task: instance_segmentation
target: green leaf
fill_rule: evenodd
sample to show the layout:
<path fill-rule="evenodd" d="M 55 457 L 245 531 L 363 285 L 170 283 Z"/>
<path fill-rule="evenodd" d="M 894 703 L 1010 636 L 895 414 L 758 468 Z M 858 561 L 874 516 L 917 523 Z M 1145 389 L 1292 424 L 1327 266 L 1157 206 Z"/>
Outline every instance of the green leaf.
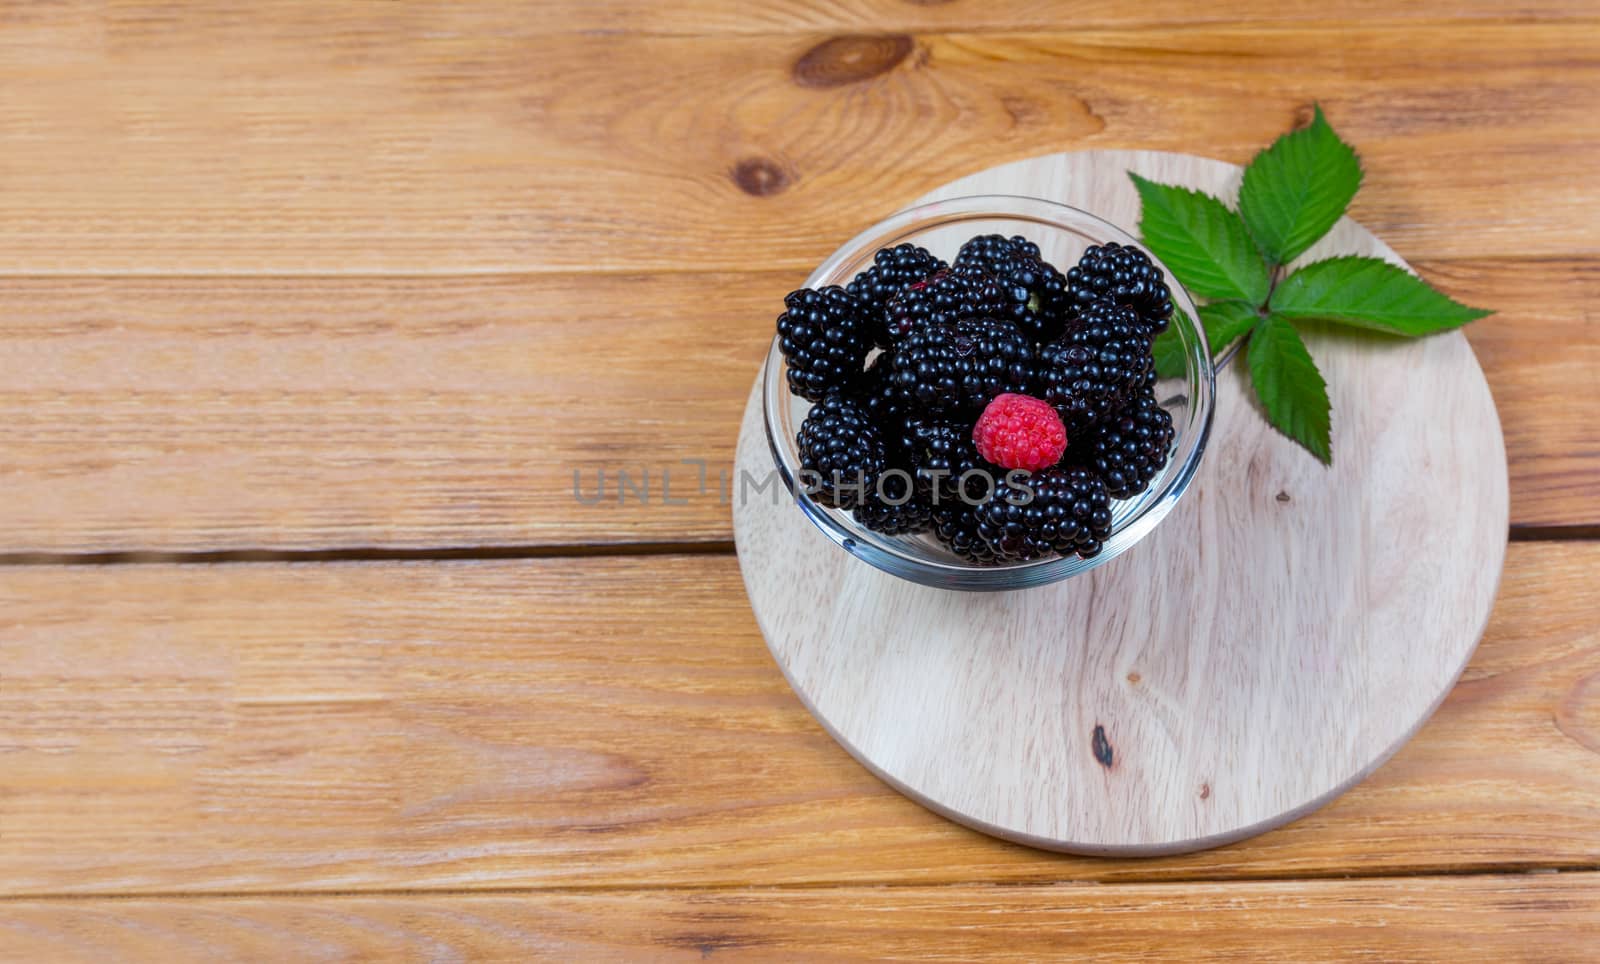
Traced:
<path fill-rule="evenodd" d="M 1261 317 L 1248 303 L 1236 301 L 1212 302 L 1199 308 L 1199 313 L 1214 358 L 1225 346 L 1249 331 Z M 1175 308 L 1172 324 L 1154 340 L 1153 354 L 1157 376 L 1162 379 L 1183 377 L 1187 369 L 1183 344 L 1178 332 L 1180 321 L 1189 320 L 1182 308 Z M 1193 322 L 1187 321 L 1192 328 Z"/>
<path fill-rule="evenodd" d="M 1254 158 L 1244 173 L 1238 208 L 1256 242 L 1271 263 L 1288 263 L 1322 237 L 1341 218 L 1358 189 L 1363 175 L 1356 153 L 1329 127 L 1318 105 L 1311 126 L 1285 135 Z"/>
<path fill-rule="evenodd" d="M 1261 304 L 1269 292 L 1269 274 L 1241 218 L 1212 196 L 1187 189 L 1155 183 L 1129 172 L 1143 200 L 1140 226 L 1144 241 L 1192 294 L 1212 299 L 1238 299 Z"/>
<path fill-rule="evenodd" d="M 1324 381 L 1299 335 L 1286 319 L 1274 314 L 1258 323 L 1252 334 L 1248 350 L 1248 364 L 1255 391 L 1271 423 L 1281 432 L 1304 447 L 1325 464 L 1331 464 L 1331 408 Z"/>
<path fill-rule="evenodd" d="M 1223 349 L 1241 336 L 1249 332 L 1261 318 L 1255 307 L 1248 303 L 1240 301 L 1222 301 L 1210 303 L 1200 308 L 1199 312 L 1213 355 L 1221 353 Z"/>
<path fill-rule="evenodd" d="M 1194 326 L 1184 310 L 1174 305 L 1173 317 L 1167 329 L 1157 336 L 1153 345 L 1153 358 L 1158 379 L 1182 378 L 1187 371 L 1186 354 L 1178 330 L 1180 323 L 1187 321 L 1190 327 Z"/>
<path fill-rule="evenodd" d="M 1292 318 L 1313 318 L 1407 336 L 1420 336 L 1454 328 L 1492 313 L 1462 305 L 1430 287 L 1427 283 L 1398 267 L 1376 258 L 1350 256 L 1329 259 L 1305 266 L 1284 280 L 1273 294 L 1271 307 L 1274 314 Z"/>

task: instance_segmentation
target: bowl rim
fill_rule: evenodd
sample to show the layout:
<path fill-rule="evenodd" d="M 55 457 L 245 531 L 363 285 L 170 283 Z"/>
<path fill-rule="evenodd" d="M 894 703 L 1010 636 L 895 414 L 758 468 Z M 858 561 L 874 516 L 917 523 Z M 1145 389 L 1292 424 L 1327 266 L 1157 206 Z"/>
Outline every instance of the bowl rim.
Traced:
<path fill-rule="evenodd" d="M 1129 550 L 1167 516 L 1190 487 L 1209 440 L 1215 410 L 1215 371 L 1206 337 L 1191 296 L 1166 266 L 1126 231 L 1089 211 L 1046 199 L 1010 194 L 981 194 L 931 201 L 900 210 L 852 237 L 809 274 L 804 287 L 843 283 L 834 277 L 846 266 L 920 232 L 970 221 L 1028 222 L 1056 230 L 1132 245 L 1146 252 L 1167 277 L 1177 308 L 1187 316 L 1194 337 L 1184 352 L 1191 404 L 1199 404 L 1199 425 L 1192 429 L 1195 440 L 1184 461 L 1153 495 L 1148 490 L 1137 498 L 1146 501 L 1110 533 L 1100 553 L 1086 560 L 1076 556 L 1054 556 L 1031 561 L 985 565 L 963 562 L 952 554 L 948 562 L 908 553 L 890 538 L 835 515 L 850 513 L 822 506 L 806 495 L 786 459 L 775 430 L 784 420 L 777 406 L 794 400 L 783 377 L 783 360 L 777 335 L 771 341 L 763 370 L 763 421 L 770 453 L 783 484 L 812 523 L 843 550 L 885 572 L 931 587 L 966 590 L 1013 590 L 1054 583 L 1102 566 Z"/>

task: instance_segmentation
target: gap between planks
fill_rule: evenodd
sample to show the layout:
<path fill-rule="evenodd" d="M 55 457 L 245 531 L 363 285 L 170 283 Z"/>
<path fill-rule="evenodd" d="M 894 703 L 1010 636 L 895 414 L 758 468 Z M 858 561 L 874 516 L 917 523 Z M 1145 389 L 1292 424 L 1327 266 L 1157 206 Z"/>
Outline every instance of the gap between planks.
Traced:
<path fill-rule="evenodd" d="M 1414 18 L 1375 19 L 1370 16 L 1267 20 L 1245 18 L 1183 19 L 1121 23 L 1105 22 L 1093 26 L 1065 27 L 1060 19 L 989 24 L 965 21 L 826 22 L 797 23 L 789 27 L 679 30 L 655 28 L 593 28 L 569 30 L 537 30 L 533 35 L 540 37 L 565 37 L 719 41 L 731 39 L 750 40 L 849 36 L 874 37 L 899 34 L 917 36 L 1021 38 L 1071 35 L 1086 40 L 1144 34 L 1172 35 L 1186 33 L 1273 35 L 1348 29 L 1354 25 L 1374 33 L 1415 33 L 1433 30 L 1460 30 L 1552 26 L 1579 28 L 1600 25 L 1600 17 L 1586 14 L 1556 14 L 1525 13 L 1521 15 L 1459 16 L 1426 16 Z M 907 0 L 915 4 L 927 5 L 929 0 Z"/>
<path fill-rule="evenodd" d="M 1061 34 L 1066 32 L 1059 21 L 1032 23 L 1021 22 L 989 26 L 974 23 L 948 24 L 924 23 L 868 24 L 828 23 L 798 24 L 790 28 L 742 30 L 587 29 L 541 32 L 542 36 L 623 37 L 646 39 L 696 40 L 783 38 L 822 36 L 875 36 L 889 34 L 998 37 Z M 1099 26 L 1072 31 L 1073 35 L 1091 39 L 1097 35 L 1152 33 L 1177 34 L 1189 31 L 1206 32 L 1246 31 L 1255 35 L 1349 28 L 1351 17 L 1268 22 L 1238 19 L 1204 20 L 1174 20 Z M 1582 15 L 1553 17 L 1533 14 L 1518 16 L 1471 17 L 1465 16 L 1386 20 L 1361 19 L 1362 29 L 1384 32 L 1442 30 L 1465 28 L 1558 25 L 1575 27 L 1600 26 L 1600 18 Z"/>
<path fill-rule="evenodd" d="M 89 891 L 0 894 L 0 905 L 29 902 L 73 903 L 94 901 L 227 900 L 322 900 L 396 898 L 550 897 L 618 894 L 639 895 L 753 890 L 773 894 L 860 889 L 922 891 L 971 889 L 1022 890 L 1049 888 L 1075 888 L 1105 890 L 1168 887 L 1185 884 L 1262 885 L 1336 881 L 1400 880 L 1421 882 L 1468 878 L 1540 877 L 1545 876 L 1591 877 L 1600 884 L 1600 864 L 1572 866 L 1508 865 L 1450 869 L 1431 869 L 1421 874 L 1393 868 L 1367 872 L 1332 869 L 1320 872 L 1239 877 L 1197 875 L 1147 880 L 1099 880 L 1078 878 L 1057 880 L 955 880 L 939 882 L 900 880 L 811 881 L 769 885 L 745 885 L 726 883 L 671 883 L 642 886 L 625 884 L 490 887 L 476 888 L 270 889 L 254 891 Z"/>
<path fill-rule="evenodd" d="M 694 540 L 604 544 L 421 547 L 395 549 L 371 547 L 288 550 L 248 549 L 187 551 L 113 550 L 83 553 L 0 552 L 0 567 L 155 565 L 298 564 L 325 563 L 494 561 L 530 559 L 686 555 L 735 555 L 732 540 Z M 1600 525 L 1511 526 L 1507 540 L 1517 543 L 1600 541 Z"/>
<path fill-rule="evenodd" d="M 483 561 L 608 556 L 699 555 L 730 555 L 735 552 L 732 540 L 678 541 L 601 544 L 482 546 L 455 546 L 400 548 L 361 547 L 288 550 L 249 549 L 186 551 L 117 550 L 83 553 L 0 553 L 0 566 L 88 566 L 380 562 Z"/>
<path fill-rule="evenodd" d="M 534 34 L 541 37 L 624 38 L 651 40 L 749 40 L 845 36 L 879 36 L 897 34 L 932 36 L 1030 37 L 1070 34 L 1084 38 L 1146 34 L 1172 35 L 1188 32 L 1269 34 L 1348 29 L 1352 24 L 1352 16 L 1266 21 L 1244 18 L 1225 18 L 1211 20 L 1181 19 L 1102 24 L 1068 31 L 1059 20 L 1019 21 L 992 24 L 970 21 L 903 20 L 894 22 L 802 21 L 788 27 L 759 26 L 749 30 L 736 26 L 691 29 L 586 27 L 571 29 L 540 29 Z M 1435 30 L 1542 26 L 1600 27 L 1600 17 L 1583 14 L 1548 15 L 1530 12 L 1522 15 L 1454 15 L 1388 19 L 1361 18 L 1360 29 L 1372 32 L 1413 32 Z"/>
<path fill-rule="evenodd" d="M 435 271 L 355 269 L 347 272 L 319 270 L 297 272 L 277 270 L 249 272 L 232 269 L 211 272 L 186 270 L 78 271 L 49 272 L 35 270 L 4 274 L 5 281 L 16 284 L 48 282 L 82 283 L 144 281 L 170 282 L 235 280 L 255 282 L 287 281 L 378 282 L 430 281 L 443 283 L 456 279 L 472 281 L 604 277 L 631 278 L 696 275 L 731 278 L 797 275 L 796 285 L 802 282 L 811 269 L 778 262 L 760 267 L 707 267 L 686 263 L 681 265 L 636 267 L 607 264 L 579 267 L 565 265 L 507 268 L 488 264 L 479 270 L 454 266 Z M 1501 265 L 1512 266 L 1582 262 L 1600 262 L 1600 253 L 1586 249 L 1560 253 L 1500 256 L 1492 259 Z M 1432 272 L 1452 265 L 1481 263 L 1490 259 L 1483 255 L 1446 255 L 1406 260 L 1426 280 Z M 1492 315 L 1478 323 L 1493 323 Z M 908 207 L 916 198 L 907 197 Z M 1084 151 L 1099 149 L 1085 146 Z"/>

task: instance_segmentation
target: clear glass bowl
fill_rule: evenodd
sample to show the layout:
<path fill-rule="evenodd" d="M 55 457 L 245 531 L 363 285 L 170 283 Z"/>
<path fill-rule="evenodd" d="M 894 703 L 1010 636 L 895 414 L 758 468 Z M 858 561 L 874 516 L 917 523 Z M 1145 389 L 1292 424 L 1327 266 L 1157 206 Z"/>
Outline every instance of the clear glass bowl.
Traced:
<path fill-rule="evenodd" d="M 1099 554 L 1087 560 L 1074 556 L 986 566 L 975 565 L 948 551 L 932 533 L 891 537 L 861 526 L 850 513 L 813 502 L 795 482 L 801 465 L 795 436 L 811 404 L 788 390 L 778 339 L 774 338 L 764 370 L 765 428 L 777 468 L 800 508 L 835 544 L 887 573 L 929 586 L 959 590 L 1014 590 L 1052 583 L 1087 571 L 1118 557 L 1150 532 L 1170 512 L 1189 485 L 1205 448 L 1213 414 L 1214 373 L 1205 336 L 1192 319 L 1197 318 L 1193 300 L 1162 265 L 1177 308 L 1172 324 L 1180 336 L 1185 364 L 1184 375 L 1159 382 L 1156 396 L 1173 417 L 1175 436 L 1169 462 L 1140 497 L 1114 502 L 1112 533 Z M 1043 256 L 1063 270 L 1075 263 L 1087 247 L 1112 241 L 1130 245 L 1138 242 L 1117 227 L 1081 210 L 1040 199 L 996 195 L 967 197 L 921 205 L 896 214 L 855 237 L 820 265 L 805 283 L 809 287 L 844 284 L 871 264 L 878 249 L 912 241 L 949 261 L 966 239 L 979 234 L 1023 235 L 1040 246 Z"/>

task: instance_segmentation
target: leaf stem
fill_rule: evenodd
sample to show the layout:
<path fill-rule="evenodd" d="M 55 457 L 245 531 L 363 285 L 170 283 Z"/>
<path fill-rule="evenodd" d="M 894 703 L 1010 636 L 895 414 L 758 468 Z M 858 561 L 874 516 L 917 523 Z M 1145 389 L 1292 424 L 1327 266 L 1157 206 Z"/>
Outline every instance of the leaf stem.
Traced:
<path fill-rule="evenodd" d="M 1286 265 L 1279 263 L 1275 263 L 1270 267 L 1269 289 L 1266 301 L 1259 309 L 1263 311 L 1270 310 L 1271 300 L 1273 294 L 1284 277 Z"/>
<path fill-rule="evenodd" d="M 1280 263 L 1272 263 L 1269 268 L 1269 289 L 1264 303 L 1254 308 L 1260 321 L 1265 321 L 1270 315 L 1270 305 L 1272 296 L 1285 274 L 1285 265 Z M 1232 358 L 1249 345 L 1255 333 L 1255 328 L 1253 327 L 1241 337 L 1234 340 L 1229 347 L 1213 358 L 1217 368 L 1225 366 Z"/>
<path fill-rule="evenodd" d="M 1269 270 L 1269 288 L 1265 302 L 1254 309 L 1262 321 L 1269 317 L 1272 296 L 1285 274 L 1285 265 L 1280 263 L 1272 263 Z M 1244 348 L 1251 340 L 1255 332 L 1252 327 L 1235 345 L 1233 354 Z"/>

